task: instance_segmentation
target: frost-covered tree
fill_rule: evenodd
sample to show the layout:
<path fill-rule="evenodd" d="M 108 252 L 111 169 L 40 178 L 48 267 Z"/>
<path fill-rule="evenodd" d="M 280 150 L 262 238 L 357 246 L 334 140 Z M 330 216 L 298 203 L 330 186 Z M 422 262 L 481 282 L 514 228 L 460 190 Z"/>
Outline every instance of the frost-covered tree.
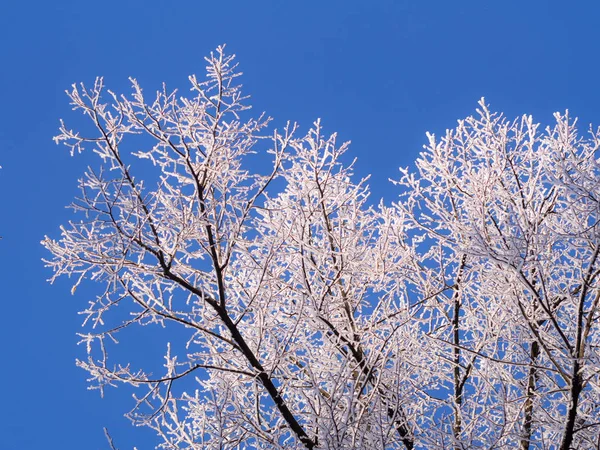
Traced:
<path fill-rule="evenodd" d="M 490 112 L 482 100 L 477 117 L 469 117 L 439 141 L 431 134 L 427 148 L 417 161 L 418 173 L 405 172 L 399 183 L 406 189 L 396 208 L 412 249 L 419 267 L 415 271 L 412 296 L 423 303 L 413 313 L 426 339 L 423 349 L 415 358 L 434 369 L 418 380 L 422 387 L 422 402 L 429 412 L 420 418 L 419 435 L 429 438 L 428 447 L 444 442 L 457 448 L 597 448 L 600 443 L 599 327 L 600 271 L 600 168 L 597 157 L 600 133 L 591 131 L 589 140 L 579 137 L 574 122 L 566 115 L 555 114 L 556 125 L 541 134 L 530 116 L 511 122 Z"/>
<path fill-rule="evenodd" d="M 94 134 L 85 136 L 62 125 L 57 139 L 76 153 L 90 146 L 101 159 L 80 181 L 81 195 L 72 206 L 81 218 L 66 225 L 59 240 L 43 240 L 53 257 L 47 261 L 55 276 L 74 276 L 73 293 L 83 280 L 93 280 L 103 287 L 83 311 L 87 331 L 81 335 L 89 356 L 77 364 L 89 372 L 92 388 L 126 384 L 140 388 L 130 418 L 157 431 L 164 448 L 215 449 L 253 448 L 364 449 L 463 448 L 596 448 L 600 434 L 599 333 L 600 272 L 599 169 L 596 157 L 600 133 L 592 133 L 587 141 L 577 137 L 575 122 L 557 114 L 555 128 L 540 132 L 529 116 L 511 123 L 489 112 L 483 101 L 477 118 L 468 118 L 438 142 L 433 135 L 417 163 L 417 172 L 404 171 L 396 204 L 371 206 L 366 179 L 356 181 L 351 164 L 344 164 L 347 146 L 324 134 L 319 121 L 303 136 L 294 124 L 267 134 L 268 118 L 249 119 L 234 60 L 220 48 L 207 59 L 207 80 L 190 77 L 193 95 L 186 97 L 164 88 L 149 100 L 132 78 L 133 92 L 128 98 L 105 90 L 100 78 L 93 87 L 75 86 L 68 93 L 73 105 L 93 123 Z M 120 348 L 142 331 L 152 330 L 154 348 L 164 337 L 164 365 L 145 357 L 138 361 Z M 270 156 L 270 165 L 255 171 Z"/>

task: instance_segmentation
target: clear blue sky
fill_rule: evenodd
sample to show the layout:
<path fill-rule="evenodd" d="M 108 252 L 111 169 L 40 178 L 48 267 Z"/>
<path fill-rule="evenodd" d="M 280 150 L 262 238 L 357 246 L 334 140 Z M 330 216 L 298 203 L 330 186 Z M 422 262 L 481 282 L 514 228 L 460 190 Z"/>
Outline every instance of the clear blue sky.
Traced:
<path fill-rule="evenodd" d="M 74 366 L 75 357 L 85 357 L 85 349 L 76 345 L 81 310 L 94 288 L 79 290 L 71 297 L 66 279 L 50 287 L 45 281 L 50 275 L 40 260 L 47 255 L 39 243 L 45 233 L 57 237 L 59 225 L 72 217 L 65 207 L 76 194 L 76 180 L 93 158 L 88 154 L 70 159 L 67 150 L 52 143 L 60 117 L 77 127 L 81 119 L 70 111 L 64 91 L 72 82 L 89 81 L 102 74 L 111 90 L 128 92 L 127 76 L 135 76 L 150 93 L 164 80 L 187 91 L 187 75 L 204 70 L 203 56 L 222 43 L 239 56 L 246 92 L 252 95 L 255 112 L 266 111 L 280 127 L 287 119 L 299 121 L 304 130 L 319 116 L 328 131 L 338 131 L 342 140 L 351 140 L 359 175 L 372 174 L 373 197 L 392 200 L 397 192 L 386 180 L 397 175 L 397 167 L 410 165 L 425 142 L 424 131 L 441 133 L 475 110 L 477 100 L 484 95 L 493 109 L 503 111 L 510 117 L 527 112 L 543 123 L 550 123 L 553 112 L 568 109 L 580 118 L 583 129 L 591 122 L 600 124 L 598 75 L 600 67 L 600 1 L 364 1 L 162 1 L 12 0 L 0 5 L 0 230 L 1 367 L 0 449 L 7 450 L 51 449 L 72 450 L 108 450 L 101 428 L 107 425 L 119 449 L 152 449 L 156 441 L 151 430 L 132 428 L 122 415 L 131 404 L 129 391 L 111 389 L 103 400 L 96 391 L 86 391 L 86 373 Z"/>

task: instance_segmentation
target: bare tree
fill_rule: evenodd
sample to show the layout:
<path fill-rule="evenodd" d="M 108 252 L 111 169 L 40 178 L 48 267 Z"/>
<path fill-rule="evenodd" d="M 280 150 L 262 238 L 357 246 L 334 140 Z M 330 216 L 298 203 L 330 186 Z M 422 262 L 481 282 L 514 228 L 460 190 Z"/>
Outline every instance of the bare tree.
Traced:
<path fill-rule="evenodd" d="M 417 163 L 418 175 L 405 172 L 400 182 L 406 193 L 396 207 L 404 219 L 405 232 L 411 237 L 422 273 L 414 285 L 417 297 L 428 298 L 418 316 L 431 347 L 427 353 L 437 370 L 427 382 L 423 401 L 429 403 L 438 422 L 422 431 L 436 442 L 446 440 L 456 448 L 490 447 L 513 448 L 596 448 L 600 434 L 598 337 L 599 261 L 599 218 L 600 169 L 596 158 L 600 134 L 592 131 L 588 140 L 581 139 L 568 115 L 555 114 L 557 125 L 541 134 L 530 116 L 510 122 L 490 112 L 482 100 L 477 117 L 467 118 L 440 140 L 429 134 L 429 144 Z M 431 385 L 441 386 L 442 395 L 432 394 Z"/>
<path fill-rule="evenodd" d="M 75 85 L 68 93 L 73 105 L 94 124 L 95 134 L 85 137 L 62 124 L 56 142 L 64 142 L 75 153 L 90 145 L 100 158 L 100 168 L 90 168 L 80 182 L 81 196 L 72 206 L 82 219 L 63 228 L 60 240 L 43 240 L 54 257 L 47 262 L 56 275 L 75 276 L 72 293 L 85 278 L 99 282 L 104 288 L 83 312 L 88 331 L 81 335 L 89 356 L 77 364 L 90 373 L 92 386 L 100 389 L 121 383 L 144 388 L 129 416 L 135 422 L 157 430 L 164 448 L 510 448 L 595 448 L 600 432 L 598 353 L 599 254 L 597 133 L 582 141 L 568 117 L 557 115 L 557 126 L 541 134 L 528 116 L 513 123 L 489 112 L 483 101 L 479 117 L 467 119 L 438 142 L 433 135 L 417 164 L 418 173 L 403 172 L 399 201 L 392 206 L 370 206 L 367 179 L 356 181 L 351 164 L 344 163 L 347 144 L 337 144 L 335 135 L 324 136 L 319 121 L 302 137 L 294 124 L 266 135 L 269 118 L 249 119 L 234 60 L 220 48 L 207 59 L 207 81 L 190 77 L 193 95 L 185 98 L 165 87 L 148 101 L 134 79 L 131 98 L 105 91 L 101 78 L 90 88 Z M 155 329 L 155 342 L 165 335 L 163 373 L 155 376 L 156 362 L 148 359 L 134 363 L 118 349 L 138 326 Z M 262 174 L 250 169 L 265 161 L 255 152 L 271 155 L 271 167 Z"/>

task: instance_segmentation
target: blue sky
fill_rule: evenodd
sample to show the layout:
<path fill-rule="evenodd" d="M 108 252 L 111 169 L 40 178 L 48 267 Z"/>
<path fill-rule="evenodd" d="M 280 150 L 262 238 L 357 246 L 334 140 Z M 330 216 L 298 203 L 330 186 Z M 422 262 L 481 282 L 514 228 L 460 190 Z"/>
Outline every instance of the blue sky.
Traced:
<path fill-rule="evenodd" d="M 189 1 L 10 1 L 0 6 L 0 192 L 0 298 L 3 306 L 0 331 L 2 404 L 0 411 L 0 448 L 8 450 L 51 449 L 109 449 L 101 428 L 107 426 L 120 449 L 151 449 L 157 442 L 152 431 L 131 427 L 123 414 L 131 404 L 130 391 L 110 390 L 102 400 L 97 391 L 86 391 L 86 374 L 74 366 L 75 357 L 85 357 L 85 349 L 76 345 L 81 319 L 77 314 L 93 291 L 93 285 L 71 297 L 66 279 L 51 286 L 44 281 L 51 275 L 40 260 L 47 255 L 39 243 L 45 234 L 58 236 L 58 227 L 72 216 L 65 207 L 76 194 L 76 180 L 94 160 L 90 153 L 70 158 L 67 149 L 53 144 L 60 117 L 77 128 L 81 117 L 71 112 L 64 91 L 74 82 L 90 82 L 100 74 L 113 91 L 128 92 L 127 76 L 135 76 L 150 93 L 163 81 L 186 92 L 188 75 L 204 71 L 203 57 L 222 42 L 237 56 L 244 74 L 243 83 L 257 113 L 266 111 L 280 128 L 287 120 L 297 120 L 305 131 L 316 118 L 322 118 L 326 132 L 338 131 L 342 140 L 352 140 L 351 157 L 357 157 L 357 175 L 372 174 L 373 199 L 393 200 L 397 192 L 387 180 L 398 176 L 397 167 L 410 165 L 425 143 L 425 131 L 440 133 L 474 111 L 478 99 L 484 95 L 493 108 L 512 117 L 526 112 L 542 123 L 550 124 L 553 112 L 568 109 L 584 129 L 591 122 L 600 125 L 600 90 L 598 86 L 600 35 L 600 3 L 595 1 L 335 1 Z"/>

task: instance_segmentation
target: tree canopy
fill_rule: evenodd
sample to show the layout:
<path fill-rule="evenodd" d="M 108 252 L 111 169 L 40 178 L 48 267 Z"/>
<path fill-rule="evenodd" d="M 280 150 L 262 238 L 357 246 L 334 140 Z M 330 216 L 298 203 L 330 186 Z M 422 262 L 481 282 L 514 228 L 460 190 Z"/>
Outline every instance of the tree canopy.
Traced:
<path fill-rule="evenodd" d="M 357 179 L 347 158 L 348 145 L 324 133 L 319 121 L 304 135 L 294 123 L 273 131 L 266 116 L 251 118 L 234 59 L 219 48 L 207 58 L 206 79 L 190 78 L 192 95 L 182 96 L 164 86 L 149 100 L 135 79 L 130 97 L 106 90 L 100 77 L 92 87 L 76 84 L 68 94 L 72 103 L 94 126 L 93 136 L 74 131 L 62 122 L 57 139 L 75 153 L 90 147 L 100 159 L 80 180 L 81 195 L 72 205 L 79 218 L 63 227 L 60 238 L 42 241 L 53 256 L 46 261 L 56 276 L 74 276 L 73 292 L 86 279 L 102 287 L 84 309 L 87 357 L 78 361 L 96 389 L 125 383 L 140 388 L 129 418 L 158 432 L 165 448 L 447 449 L 486 448 L 554 449 L 595 448 L 600 444 L 600 329 L 600 169 L 597 156 L 600 132 L 592 130 L 582 138 L 568 113 L 555 115 L 555 125 L 542 130 L 529 115 L 510 121 L 480 102 L 478 111 L 440 138 L 431 134 L 414 168 L 402 170 L 390 203 L 371 204 L 367 179 Z M 117 346 L 140 327 L 150 327 L 165 336 L 163 368 L 137 366 Z"/>

